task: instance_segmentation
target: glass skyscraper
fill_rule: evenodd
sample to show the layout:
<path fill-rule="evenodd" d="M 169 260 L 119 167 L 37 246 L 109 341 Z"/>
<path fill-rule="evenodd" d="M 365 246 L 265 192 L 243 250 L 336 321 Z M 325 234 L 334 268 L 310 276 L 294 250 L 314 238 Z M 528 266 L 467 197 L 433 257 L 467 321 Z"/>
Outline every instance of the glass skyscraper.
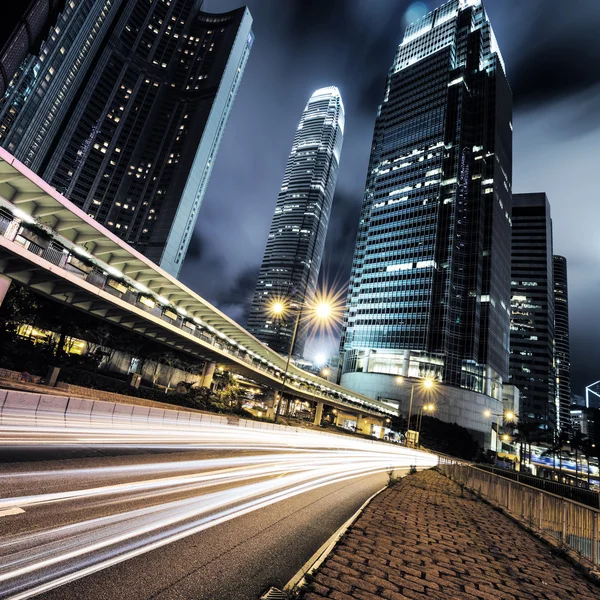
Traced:
<path fill-rule="evenodd" d="M 560 414 L 555 393 L 554 345 L 555 299 L 552 229 L 550 206 L 545 193 L 515 194 L 513 200 L 511 310 L 511 350 L 510 365 L 511 383 L 520 390 L 520 419 L 539 429 L 534 437 L 551 440 L 557 426 L 557 418 Z"/>
<path fill-rule="evenodd" d="M 65 5 L 65 0 L 30 0 L 27 4 L 25 0 L 17 2 L 3 3 L 0 21 L 0 97 L 4 94 L 13 77 L 21 67 L 28 54 L 37 52 L 41 44 L 46 38 L 55 22 L 59 12 L 63 10 Z"/>
<path fill-rule="evenodd" d="M 177 275 L 184 259 L 215 157 L 252 46 L 251 15 L 245 7 L 225 14 L 203 13 L 198 0 L 82 0 L 68 3 L 38 55 L 29 58 L 0 103 L 0 144 L 90 215 L 169 272 Z"/>
<path fill-rule="evenodd" d="M 452 0 L 407 27 L 388 75 L 384 98 L 378 110 L 350 282 L 341 341 L 343 386 L 358 386 L 363 373 L 425 377 L 498 398 L 509 373 L 511 197 L 512 167 L 512 94 L 507 81 L 504 64 L 488 17 L 480 0 Z"/>
<path fill-rule="evenodd" d="M 339 90 L 335 87 L 325 87 L 314 92 L 306 105 L 295 135 L 277 202 L 248 320 L 248 330 L 265 343 L 278 352 L 286 354 L 290 348 L 295 319 L 293 314 L 278 320 L 269 316 L 269 304 L 276 298 L 293 303 L 300 311 L 305 301 L 312 298 L 316 289 L 337 177 L 344 132 L 344 107 Z M 294 347 L 294 354 L 302 357 L 308 329 L 302 319 Z"/>
<path fill-rule="evenodd" d="M 554 312 L 555 363 L 556 371 L 556 404 L 558 419 L 557 425 L 560 430 L 570 430 L 571 387 L 570 378 L 570 341 L 567 261 L 564 256 L 553 255 Z"/>

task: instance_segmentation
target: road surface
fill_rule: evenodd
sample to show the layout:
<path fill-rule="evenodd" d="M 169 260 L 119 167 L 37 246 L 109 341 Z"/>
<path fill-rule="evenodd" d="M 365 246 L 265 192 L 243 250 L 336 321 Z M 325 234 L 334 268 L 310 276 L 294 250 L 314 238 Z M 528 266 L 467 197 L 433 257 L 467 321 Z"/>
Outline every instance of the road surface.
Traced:
<path fill-rule="evenodd" d="M 437 461 L 430 455 L 390 445 L 341 436 L 277 428 L 271 430 L 249 429 L 217 422 L 182 428 L 168 422 L 139 424 L 106 422 L 58 424 L 53 417 L 17 415 L 12 420 L 3 415 L 0 441 L 0 521 L 0 598 L 22 598 L 141 599 L 254 600 L 270 585 L 283 586 L 328 537 L 370 496 L 385 484 L 389 468 L 405 473 L 410 465 L 431 466 Z M 61 460 L 28 460 L 34 455 Z"/>

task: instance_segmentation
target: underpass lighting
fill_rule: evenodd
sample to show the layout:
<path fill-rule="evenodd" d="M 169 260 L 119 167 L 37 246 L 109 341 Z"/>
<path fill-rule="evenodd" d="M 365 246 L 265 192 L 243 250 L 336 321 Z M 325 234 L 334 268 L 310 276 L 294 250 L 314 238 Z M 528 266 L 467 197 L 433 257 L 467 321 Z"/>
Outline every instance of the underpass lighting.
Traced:
<path fill-rule="evenodd" d="M 194 317 L 193 320 L 196 324 L 201 325 L 203 324 L 201 320 L 197 317 Z"/>
<path fill-rule="evenodd" d="M 79 246 L 73 246 L 71 250 L 80 256 L 87 258 L 92 258 L 92 256 L 83 248 Z"/>
<path fill-rule="evenodd" d="M 13 216 L 22 221 L 24 221 L 28 223 L 34 223 L 35 219 L 30 215 L 18 208 L 14 208 L 12 212 L 13 212 Z"/>
<path fill-rule="evenodd" d="M 123 278 L 124 276 L 122 272 L 115 268 L 110 266 L 107 266 L 106 270 L 108 274 L 109 274 L 114 277 L 119 278 Z"/>
<path fill-rule="evenodd" d="M 156 298 L 158 302 L 164 305 L 168 305 L 170 304 L 169 300 L 162 296 L 157 296 Z"/>
<path fill-rule="evenodd" d="M 176 307 L 176 311 L 183 316 L 187 316 L 187 314 L 188 314 L 186 310 L 180 307 Z"/>
<path fill-rule="evenodd" d="M 133 286 L 139 291 L 143 293 L 149 293 L 150 291 L 147 287 L 139 283 L 135 282 L 133 282 Z"/>

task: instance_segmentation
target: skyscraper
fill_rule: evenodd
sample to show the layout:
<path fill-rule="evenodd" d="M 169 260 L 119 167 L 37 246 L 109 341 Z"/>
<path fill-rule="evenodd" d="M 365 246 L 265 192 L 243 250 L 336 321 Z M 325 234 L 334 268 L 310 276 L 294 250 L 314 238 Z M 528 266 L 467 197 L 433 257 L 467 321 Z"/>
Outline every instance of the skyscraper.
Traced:
<path fill-rule="evenodd" d="M 511 352 L 510 363 L 511 383 L 520 390 L 520 421 L 532 424 L 537 430 L 536 437 L 550 440 L 557 424 L 557 410 L 555 394 L 554 349 L 554 292 L 552 226 L 549 202 L 545 193 L 515 194 L 513 200 L 511 311 Z"/>
<path fill-rule="evenodd" d="M 561 430 L 570 430 L 570 422 L 571 391 L 570 376 L 570 347 L 567 260 L 564 256 L 553 255 L 554 296 L 554 327 L 555 349 L 556 383 L 556 406 L 558 418 L 557 426 Z"/>
<path fill-rule="evenodd" d="M 64 8 L 65 0 L 32 0 L 25 5 L 23 0 L 19 2 L 5 3 L 2 7 L 2 16 L 0 20 L 0 97 L 4 94 L 10 82 L 22 65 L 28 54 L 37 52 L 42 42 L 46 38 L 60 11 Z"/>
<path fill-rule="evenodd" d="M 510 314 L 510 252 L 512 157 L 512 95 L 506 78 L 504 64 L 488 17 L 480 0 L 452 0 L 407 27 L 388 75 L 383 101 L 377 115 L 353 264 L 341 343 L 343 358 L 342 385 L 373 395 L 392 394 L 394 377 L 388 378 L 385 390 L 368 385 L 369 373 L 428 378 L 500 399 L 502 383 L 508 378 Z"/>
<path fill-rule="evenodd" d="M 315 91 L 306 105 L 296 132 L 286 167 L 272 222 L 248 321 L 248 329 L 262 341 L 280 353 L 289 352 L 294 325 L 294 317 L 277 321 L 268 315 L 268 307 L 275 297 L 286 299 L 300 307 L 315 294 L 337 177 L 344 132 L 344 105 L 337 87 L 327 87 Z M 294 355 L 302 356 L 306 339 L 306 327 L 301 324 L 294 346 Z"/>
<path fill-rule="evenodd" d="M 253 41 L 250 12 L 244 8 L 222 14 L 201 13 L 199 0 L 148 1 L 144 0 L 83 0 L 66 6 L 53 33 L 43 45 L 39 56 L 32 56 L 0 105 L 0 143 L 85 211 L 172 274 L 177 275 L 186 252 L 218 148 Z"/>

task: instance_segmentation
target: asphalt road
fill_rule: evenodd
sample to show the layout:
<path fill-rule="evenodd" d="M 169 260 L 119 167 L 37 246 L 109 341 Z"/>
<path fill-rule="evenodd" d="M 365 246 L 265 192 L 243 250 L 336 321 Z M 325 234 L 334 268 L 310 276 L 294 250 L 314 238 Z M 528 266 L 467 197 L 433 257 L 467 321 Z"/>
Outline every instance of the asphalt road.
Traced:
<path fill-rule="evenodd" d="M 270 586 L 282 587 L 327 539 L 338 528 L 357 510 L 366 499 L 385 484 L 386 476 L 381 474 L 352 481 L 334 484 L 292 498 L 214 527 L 202 532 L 56 589 L 39 597 L 50 599 L 80 600 L 109 599 L 132 600 L 146 599 L 223 600 L 255 600 Z"/>
<path fill-rule="evenodd" d="M 33 426 L 19 416 L 19 423 L 0 430 L 0 456 L 8 461 L 0 465 L 0 598 L 121 599 L 160 599 L 255 600 L 270 584 L 281 588 L 337 528 L 347 520 L 368 497 L 385 485 L 390 466 L 403 473 L 413 464 L 430 467 L 436 460 L 430 455 L 386 444 L 311 432 L 244 430 L 232 425 L 208 425 L 183 431 L 161 427 L 130 428 L 96 423 L 94 428 L 60 428 L 39 418 Z M 33 455 L 47 460 L 28 461 Z"/>

